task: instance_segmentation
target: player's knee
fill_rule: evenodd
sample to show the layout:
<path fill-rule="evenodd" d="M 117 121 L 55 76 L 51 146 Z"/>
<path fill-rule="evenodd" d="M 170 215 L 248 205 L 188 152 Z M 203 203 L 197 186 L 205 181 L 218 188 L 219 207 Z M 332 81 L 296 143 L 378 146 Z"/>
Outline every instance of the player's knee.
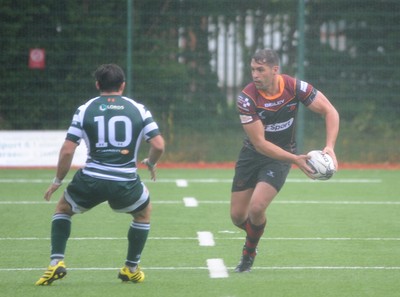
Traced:
<path fill-rule="evenodd" d="M 232 213 L 231 211 L 231 220 L 233 224 L 239 227 L 246 221 L 247 217 L 246 215 L 239 213 Z"/>
<path fill-rule="evenodd" d="M 65 200 L 64 195 L 59 201 L 56 206 L 55 213 L 60 213 L 67 214 L 71 216 L 74 214 L 72 210 L 72 208 L 70 204 Z"/>
<path fill-rule="evenodd" d="M 258 204 L 254 204 L 253 206 L 252 204 L 249 210 L 249 215 L 253 217 L 263 217 L 265 215 L 266 207 L 264 205 Z"/>
<path fill-rule="evenodd" d="M 150 202 L 145 208 L 137 212 L 133 212 L 132 215 L 135 221 L 140 222 L 149 222 L 151 217 L 152 205 Z"/>

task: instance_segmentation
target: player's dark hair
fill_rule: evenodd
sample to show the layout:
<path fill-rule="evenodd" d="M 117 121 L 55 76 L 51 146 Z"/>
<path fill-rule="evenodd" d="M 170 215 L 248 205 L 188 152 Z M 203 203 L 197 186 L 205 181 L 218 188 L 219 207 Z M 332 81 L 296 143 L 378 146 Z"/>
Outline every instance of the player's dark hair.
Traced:
<path fill-rule="evenodd" d="M 280 62 L 279 56 L 278 55 L 274 50 L 270 49 L 260 49 L 262 50 L 258 50 L 252 57 L 252 59 L 256 62 L 260 64 L 266 64 L 269 66 L 279 66 Z"/>
<path fill-rule="evenodd" d="M 118 91 L 122 83 L 125 82 L 125 76 L 123 70 L 118 65 L 114 64 L 103 64 L 98 67 L 94 73 L 94 76 L 98 84 L 100 91 L 109 92 Z"/>

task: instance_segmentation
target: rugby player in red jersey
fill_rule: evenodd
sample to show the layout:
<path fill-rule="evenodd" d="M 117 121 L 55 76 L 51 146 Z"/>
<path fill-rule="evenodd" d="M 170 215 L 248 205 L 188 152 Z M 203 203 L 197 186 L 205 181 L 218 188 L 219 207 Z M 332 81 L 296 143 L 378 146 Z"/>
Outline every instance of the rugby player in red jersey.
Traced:
<path fill-rule="evenodd" d="M 334 161 L 337 170 L 338 165 L 334 149 L 339 130 L 339 115 L 337 111 L 323 93 L 308 83 L 284 74 L 280 74 L 279 67 L 279 57 L 276 52 L 270 49 L 263 49 L 256 52 L 251 59 L 251 72 L 253 81 L 242 90 L 237 99 L 237 105 L 241 123 L 246 134 L 243 145 L 236 163 L 231 196 L 231 218 L 233 223 L 247 233 L 240 261 L 234 271 L 239 272 L 250 272 L 257 252 L 257 246 L 267 224 L 266 209 L 283 186 L 292 164 L 294 164 L 310 177 L 311 169 L 306 163 L 308 155 L 296 155 L 295 129 L 296 117 L 300 103 L 312 111 L 323 116 L 325 120 L 326 140 L 323 152 L 330 155 Z"/>

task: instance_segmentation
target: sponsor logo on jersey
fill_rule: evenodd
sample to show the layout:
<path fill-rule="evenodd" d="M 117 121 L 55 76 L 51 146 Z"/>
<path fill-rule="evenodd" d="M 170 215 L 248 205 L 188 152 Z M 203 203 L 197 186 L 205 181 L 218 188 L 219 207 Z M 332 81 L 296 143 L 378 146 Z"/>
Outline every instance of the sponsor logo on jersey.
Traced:
<path fill-rule="evenodd" d="M 261 120 L 262 120 L 266 119 L 265 110 L 261 110 L 263 111 L 258 112 L 258 115 Z"/>
<path fill-rule="evenodd" d="M 243 110 L 248 111 L 250 110 L 248 109 L 250 106 L 250 101 L 248 97 L 244 98 L 241 96 L 239 96 L 238 99 L 237 104 L 238 102 L 238 106 L 242 108 Z"/>
<path fill-rule="evenodd" d="M 292 126 L 294 119 L 292 118 L 285 122 L 272 124 L 268 125 L 265 127 L 265 131 L 270 132 L 277 132 L 285 130 Z"/>
<path fill-rule="evenodd" d="M 106 104 L 102 104 L 99 106 L 99 110 L 101 111 L 112 110 L 123 110 L 125 107 L 122 105 Z"/>
<path fill-rule="evenodd" d="M 284 103 L 286 101 L 283 99 L 281 100 L 280 100 L 273 102 L 266 103 L 265 102 L 264 107 L 272 107 L 280 105 Z"/>
<path fill-rule="evenodd" d="M 308 83 L 303 81 L 301 81 L 300 84 L 300 90 L 304 92 L 306 92 L 308 85 Z"/>
<path fill-rule="evenodd" d="M 297 103 L 293 103 L 286 105 L 286 106 L 288 110 L 288 112 L 294 111 L 296 109 L 297 105 Z"/>
<path fill-rule="evenodd" d="M 240 115 L 240 120 L 242 124 L 248 123 L 252 121 L 253 120 L 252 116 L 246 115 Z"/>

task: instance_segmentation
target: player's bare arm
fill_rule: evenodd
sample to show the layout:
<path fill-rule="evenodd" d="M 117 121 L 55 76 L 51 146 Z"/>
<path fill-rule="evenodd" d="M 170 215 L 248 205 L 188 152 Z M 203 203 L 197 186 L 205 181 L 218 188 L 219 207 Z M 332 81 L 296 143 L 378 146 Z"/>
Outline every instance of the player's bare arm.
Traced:
<path fill-rule="evenodd" d="M 71 166 L 72 161 L 75 151 L 78 146 L 78 144 L 69 140 L 65 140 L 63 146 L 61 147 L 58 164 L 57 167 L 57 177 L 61 180 L 63 180 L 67 174 Z"/>
<path fill-rule="evenodd" d="M 156 179 L 156 164 L 164 152 L 165 144 L 163 137 L 161 135 L 157 135 L 149 140 L 150 146 L 148 157 L 141 162 L 146 165 L 147 165 L 151 175 L 151 179 L 155 181 Z"/>
<path fill-rule="evenodd" d="M 255 122 L 243 125 L 243 127 L 251 142 L 259 153 L 263 154 L 271 158 L 288 162 L 292 163 L 296 165 L 308 176 L 308 175 L 314 171 L 308 166 L 306 162 L 309 157 L 306 155 L 296 155 L 286 151 L 272 143 L 268 141 L 264 138 L 264 127 L 261 121 L 257 120 Z"/>
<path fill-rule="evenodd" d="M 45 200 L 49 201 L 52 195 L 61 185 L 63 180 L 67 174 L 70 168 L 74 154 L 78 144 L 73 142 L 69 140 L 65 140 L 63 145 L 60 150 L 56 176 L 52 183 L 49 187 L 45 193 L 44 198 Z"/>
<path fill-rule="evenodd" d="M 338 170 L 338 164 L 336 156 L 334 150 L 336 141 L 339 131 L 339 121 L 340 123 L 339 115 L 337 111 L 324 94 L 319 91 L 318 92 L 315 99 L 308 107 L 311 110 L 321 115 L 325 118 L 326 130 L 326 145 L 323 151 L 328 154 L 333 158 L 336 170 Z"/>

